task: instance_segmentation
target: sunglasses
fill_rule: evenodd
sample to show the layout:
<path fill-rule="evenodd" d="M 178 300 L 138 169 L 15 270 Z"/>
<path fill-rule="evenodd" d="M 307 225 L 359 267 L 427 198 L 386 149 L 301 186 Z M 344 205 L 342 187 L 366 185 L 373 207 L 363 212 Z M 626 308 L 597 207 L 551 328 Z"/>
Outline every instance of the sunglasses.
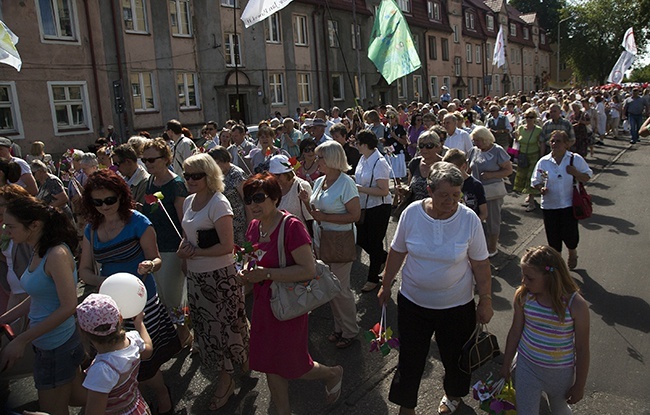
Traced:
<path fill-rule="evenodd" d="M 118 200 L 118 196 L 111 196 L 104 199 L 92 199 L 93 204 L 97 207 L 101 207 L 104 204 L 108 206 L 114 205 Z"/>
<path fill-rule="evenodd" d="M 437 145 L 433 143 L 422 143 L 424 144 L 419 144 L 418 147 L 420 149 L 424 149 L 424 148 L 428 149 L 432 149 L 437 147 Z"/>
<path fill-rule="evenodd" d="M 196 181 L 200 180 L 205 177 L 207 176 L 207 174 L 203 172 L 198 172 L 200 173 L 184 173 L 183 176 L 186 181 L 192 179 L 190 180 Z"/>
<path fill-rule="evenodd" d="M 249 205 L 253 203 L 257 204 L 261 204 L 262 203 L 266 200 L 268 196 L 266 194 L 262 193 L 256 193 L 250 197 L 243 198 L 246 205 Z"/>
<path fill-rule="evenodd" d="M 315 147 L 311 147 L 309 148 L 305 148 L 303 151 L 303 153 L 310 153 L 315 151 Z"/>
<path fill-rule="evenodd" d="M 161 159 L 165 157 L 162 156 L 158 156 L 158 157 L 147 158 L 143 158 L 141 159 L 144 163 L 148 163 L 150 164 L 154 163 L 157 159 Z"/>

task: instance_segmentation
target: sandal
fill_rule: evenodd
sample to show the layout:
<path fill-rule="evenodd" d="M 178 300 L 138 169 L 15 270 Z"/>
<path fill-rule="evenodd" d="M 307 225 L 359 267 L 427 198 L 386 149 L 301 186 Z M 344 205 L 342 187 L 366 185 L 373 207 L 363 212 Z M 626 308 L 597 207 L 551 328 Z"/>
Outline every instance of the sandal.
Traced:
<path fill-rule="evenodd" d="M 227 391 L 221 396 L 213 396 L 210 403 L 209 407 L 210 411 L 216 411 L 226 405 L 229 399 L 234 393 L 235 387 L 235 383 L 232 378 Z"/>
<path fill-rule="evenodd" d="M 347 338 L 341 337 L 339 341 L 336 343 L 336 347 L 340 349 L 344 349 L 347 348 L 353 344 L 354 340 L 354 338 Z"/>
<path fill-rule="evenodd" d="M 527 212 L 531 212 L 535 210 L 536 208 L 536 204 L 532 203 L 534 204 L 530 204 L 526 207 L 525 211 Z"/>
<path fill-rule="evenodd" d="M 339 332 L 333 331 L 327 338 L 329 342 L 336 343 L 337 343 L 341 340 L 342 336 L 342 332 Z"/>
<path fill-rule="evenodd" d="M 578 257 L 577 255 L 571 256 L 571 254 L 568 258 L 567 263 L 569 269 L 572 270 L 576 268 L 577 266 L 578 261 Z"/>
<path fill-rule="evenodd" d="M 455 400 L 449 399 L 446 395 L 441 399 L 438 410 L 438 414 L 443 415 L 448 415 L 454 413 L 458 408 L 461 402 L 460 398 Z"/>
<path fill-rule="evenodd" d="M 343 372 L 343 368 L 341 366 L 337 366 L 341 369 L 341 374 L 337 383 L 333 386 L 331 390 L 325 385 L 326 399 L 329 405 L 336 403 L 340 397 L 342 389 Z"/>

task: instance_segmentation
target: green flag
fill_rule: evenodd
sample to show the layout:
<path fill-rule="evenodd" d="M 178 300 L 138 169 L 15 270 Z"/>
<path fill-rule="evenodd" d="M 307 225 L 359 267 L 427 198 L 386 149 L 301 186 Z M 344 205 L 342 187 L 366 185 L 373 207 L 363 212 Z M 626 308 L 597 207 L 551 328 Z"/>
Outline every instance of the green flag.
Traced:
<path fill-rule="evenodd" d="M 421 62 L 418 55 L 406 20 L 394 0 L 382 0 L 375 19 L 368 52 L 368 56 L 389 84 L 399 78 L 411 73 L 421 67 Z"/>

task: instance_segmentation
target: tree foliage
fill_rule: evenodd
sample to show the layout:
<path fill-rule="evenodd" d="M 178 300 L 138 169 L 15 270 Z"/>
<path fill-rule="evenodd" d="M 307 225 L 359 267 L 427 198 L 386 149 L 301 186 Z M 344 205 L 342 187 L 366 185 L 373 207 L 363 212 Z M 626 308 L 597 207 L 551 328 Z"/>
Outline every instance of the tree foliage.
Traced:
<path fill-rule="evenodd" d="M 633 69 L 631 73 L 629 78 L 626 78 L 626 81 L 631 82 L 637 82 L 641 83 L 650 81 L 650 65 L 646 65 L 646 66 Z"/>
<path fill-rule="evenodd" d="M 542 28 L 548 32 L 548 37 L 551 42 L 555 42 L 557 35 L 557 24 L 561 17 L 560 16 L 561 10 L 566 7 L 566 0 L 512 0 L 508 3 L 523 13 L 536 13 L 538 22 L 541 28 Z"/>
<path fill-rule="evenodd" d="M 646 43 L 646 27 L 650 18 L 647 13 L 642 13 L 638 2 L 630 2 L 607 0 L 589 0 L 581 3 L 575 3 L 562 11 L 562 16 L 573 16 L 567 23 L 567 28 L 561 33 L 561 54 L 566 57 L 579 81 L 589 80 L 604 84 L 609 73 L 618 59 L 623 49 L 621 45 L 624 33 L 630 27 L 634 27 L 637 46 L 639 51 L 644 51 Z"/>

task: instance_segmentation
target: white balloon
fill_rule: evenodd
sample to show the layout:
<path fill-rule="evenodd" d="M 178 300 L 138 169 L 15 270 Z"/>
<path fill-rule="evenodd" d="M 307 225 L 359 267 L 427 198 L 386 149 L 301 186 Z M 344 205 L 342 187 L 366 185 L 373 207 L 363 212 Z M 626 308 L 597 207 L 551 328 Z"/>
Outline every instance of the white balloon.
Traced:
<path fill-rule="evenodd" d="M 116 303 L 122 317 L 126 319 L 135 317 L 144 309 L 147 298 L 147 293 L 145 285 L 140 278 L 132 274 L 123 272 L 114 274 L 105 279 L 99 289 L 99 293 L 110 296 Z"/>

